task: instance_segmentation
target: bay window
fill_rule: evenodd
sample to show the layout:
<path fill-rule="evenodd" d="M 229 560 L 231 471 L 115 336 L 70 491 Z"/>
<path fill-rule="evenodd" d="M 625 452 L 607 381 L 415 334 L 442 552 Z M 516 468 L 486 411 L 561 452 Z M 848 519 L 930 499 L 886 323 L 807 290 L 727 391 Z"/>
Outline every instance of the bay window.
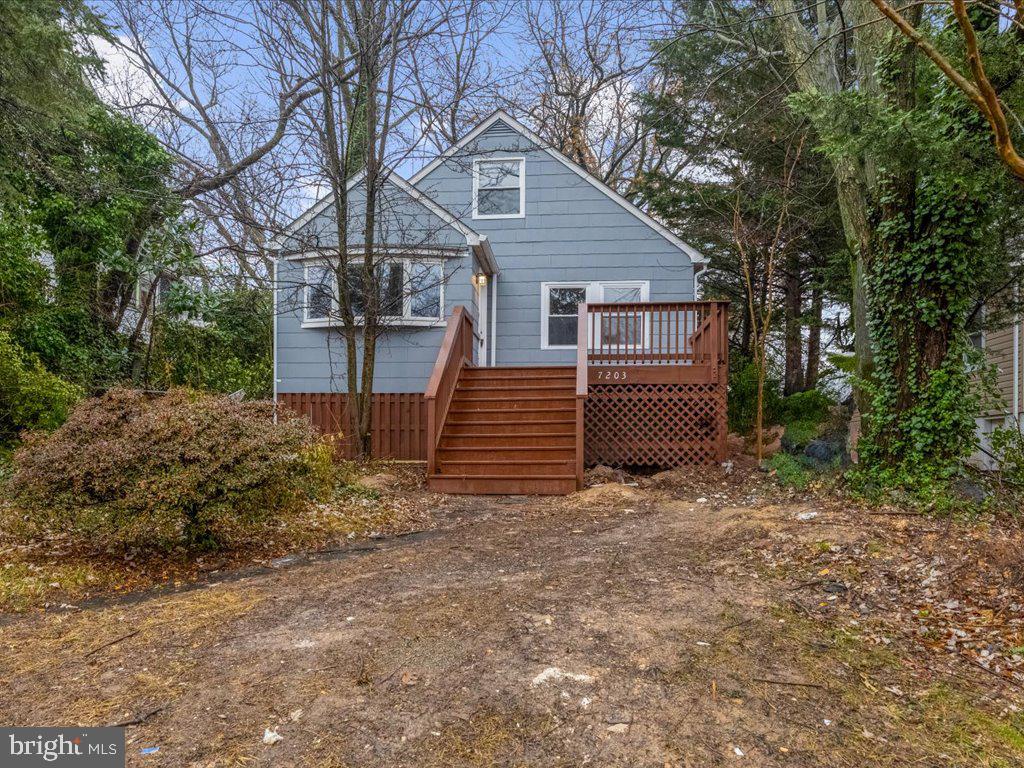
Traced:
<path fill-rule="evenodd" d="M 443 319 L 444 297 L 443 263 L 438 259 L 410 259 L 389 260 L 376 267 L 379 283 L 377 290 L 378 315 L 381 322 L 394 325 L 426 325 L 439 323 Z M 341 315 L 339 293 L 336 286 L 337 275 L 334 268 L 324 263 L 306 263 L 304 278 L 304 326 L 325 326 L 339 323 Z M 349 265 L 346 277 L 351 308 L 358 323 L 366 315 L 368 295 L 362 264 L 356 262 Z"/>

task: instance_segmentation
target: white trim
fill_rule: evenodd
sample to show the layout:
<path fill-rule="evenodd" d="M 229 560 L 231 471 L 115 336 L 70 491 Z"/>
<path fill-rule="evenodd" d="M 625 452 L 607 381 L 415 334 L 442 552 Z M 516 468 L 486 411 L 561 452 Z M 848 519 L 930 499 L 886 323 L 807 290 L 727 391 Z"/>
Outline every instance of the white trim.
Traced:
<path fill-rule="evenodd" d="M 331 265 L 325 260 L 310 261 L 303 264 L 302 303 L 302 327 L 311 327 L 317 323 L 330 324 L 330 313 L 336 310 L 338 293 L 336 276 L 332 274 Z M 309 293 L 313 285 L 308 274 L 311 268 L 321 268 L 328 272 L 329 278 L 327 287 L 331 294 L 331 309 L 326 317 L 315 317 L 310 315 L 310 308 Z"/>
<path fill-rule="evenodd" d="M 425 207 L 432 213 L 467 238 L 467 244 L 471 245 L 470 236 L 480 236 L 474 230 L 463 223 L 460 219 L 426 195 L 392 170 L 383 181 L 392 183 Z M 272 240 L 269 249 L 281 249 L 288 238 L 311 221 L 333 203 L 334 195 L 331 191 L 287 226 L 284 231 Z M 365 168 L 350 179 L 345 186 L 349 191 L 364 179 Z"/>
<path fill-rule="evenodd" d="M 492 293 L 490 310 L 491 312 L 491 332 L 492 336 L 491 351 L 491 366 L 497 366 L 497 331 L 498 327 L 497 323 L 498 273 L 495 271 L 490 280 Z"/>
<path fill-rule="evenodd" d="M 583 288 L 586 292 L 585 299 L 587 303 L 604 303 L 604 291 L 606 287 L 617 287 L 622 286 L 639 287 L 641 291 L 641 302 L 649 302 L 650 282 L 642 280 L 603 280 L 599 281 L 551 281 L 541 282 L 541 343 L 540 350 L 569 350 L 577 348 L 577 344 L 567 345 L 555 345 L 548 343 L 549 336 L 550 298 L 549 292 L 551 288 Z M 644 341 L 644 347 L 629 346 L 630 349 L 637 348 L 643 348 L 649 345 L 649 335 L 650 331 L 645 320 Z"/>
<path fill-rule="evenodd" d="M 588 281 L 554 281 L 550 282 L 541 282 L 540 300 L 541 322 L 541 350 L 563 350 L 576 349 L 578 345 L 554 345 L 549 343 L 550 292 L 551 288 L 570 288 L 583 289 L 585 293 L 584 301 L 589 301 L 592 283 Z M 557 317 L 564 317 L 563 314 Z"/>
<path fill-rule="evenodd" d="M 456 246 L 448 248 L 438 247 L 427 247 L 421 248 L 414 246 L 403 247 L 397 246 L 384 246 L 373 249 L 376 254 L 398 258 L 414 258 L 421 255 L 428 258 L 440 260 L 448 258 L 461 258 L 465 253 L 464 246 Z M 310 251 L 298 252 L 277 257 L 286 261 L 325 261 L 335 257 L 339 249 L 332 248 L 321 251 Z M 361 263 L 364 252 L 363 248 L 358 245 L 346 250 L 351 256 L 351 263 Z"/>
<path fill-rule="evenodd" d="M 627 211 L 656 231 L 672 244 L 688 255 L 694 264 L 707 263 L 707 258 L 694 248 L 683 241 L 666 227 L 592 175 L 586 170 L 555 149 L 549 146 L 536 134 L 500 108 L 459 141 L 410 178 L 409 182 L 414 186 L 453 155 L 482 134 L 500 119 L 535 144 Z"/>
<path fill-rule="evenodd" d="M 526 191 L 526 158 L 522 156 L 490 156 L 482 158 L 477 158 L 472 161 L 472 219 L 477 220 L 510 219 L 525 218 Z M 479 163 L 502 162 L 504 161 L 516 161 L 519 165 L 518 179 L 519 183 L 519 212 L 512 214 L 478 214 L 479 177 Z M 500 187 L 496 189 L 511 189 L 511 187 Z"/>
<path fill-rule="evenodd" d="M 487 367 L 489 358 L 489 335 L 490 331 L 489 316 L 489 302 L 490 280 L 488 279 L 486 284 L 482 286 L 475 282 L 475 289 L 477 293 L 477 312 L 481 329 L 480 335 L 481 339 L 480 353 L 478 358 L 482 366 Z"/>
<path fill-rule="evenodd" d="M 499 268 L 487 235 L 472 235 L 467 237 L 467 243 L 480 260 L 481 264 L 490 275 L 498 275 Z"/>
<path fill-rule="evenodd" d="M 403 316 L 383 316 L 378 319 L 381 324 L 396 327 L 437 327 L 445 324 L 445 289 L 444 260 L 432 257 L 422 258 L 408 256 L 388 262 L 389 264 L 402 263 Z M 336 274 L 331 269 L 329 261 L 321 256 L 320 258 L 307 260 L 303 267 L 302 304 L 302 328 L 326 328 L 341 325 L 339 298 Z M 411 279 L 409 271 L 412 263 L 439 265 L 441 272 L 441 279 L 439 285 L 439 317 L 416 317 L 411 314 L 412 294 L 408 287 Z M 311 286 L 308 276 L 309 267 L 325 267 L 331 270 L 332 311 L 330 316 L 322 318 L 312 318 L 308 316 L 308 291 Z M 362 323 L 362 317 L 356 316 L 355 321 L 358 326 Z M 352 261 L 349 266 L 359 265 L 361 261 Z"/>

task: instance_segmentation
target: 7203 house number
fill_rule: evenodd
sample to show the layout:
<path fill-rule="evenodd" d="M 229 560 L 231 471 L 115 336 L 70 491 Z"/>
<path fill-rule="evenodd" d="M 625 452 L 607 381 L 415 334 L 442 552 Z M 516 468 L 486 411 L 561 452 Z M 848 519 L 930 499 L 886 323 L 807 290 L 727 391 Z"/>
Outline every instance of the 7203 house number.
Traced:
<path fill-rule="evenodd" d="M 597 372 L 597 380 L 606 380 L 625 381 L 627 378 L 627 371 L 623 370 L 601 370 Z"/>

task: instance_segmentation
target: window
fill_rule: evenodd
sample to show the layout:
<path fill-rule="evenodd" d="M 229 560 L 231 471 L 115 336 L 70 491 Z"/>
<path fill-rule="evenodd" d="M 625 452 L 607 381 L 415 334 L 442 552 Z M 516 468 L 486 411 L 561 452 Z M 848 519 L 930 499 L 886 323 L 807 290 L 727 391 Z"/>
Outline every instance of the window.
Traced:
<path fill-rule="evenodd" d="M 576 347 L 578 331 L 578 305 L 583 302 L 600 303 L 647 302 L 649 295 L 649 284 L 645 281 L 596 281 L 575 283 L 542 283 L 541 349 L 564 349 Z M 644 317 L 632 317 L 628 322 L 619 318 L 603 317 L 598 332 L 606 344 L 626 346 L 645 346 Z"/>
<path fill-rule="evenodd" d="M 397 325 L 435 324 L 443 318 L 443 267 L 439 260 L 398 259 L 380 265 L 379 313 L 382 320 Z M 326 326 L 337 320 L 340 314 L 334 269 L 324 264 L 311 263 L 305 266 L 304 295 L 304 324 L 312 326 Z M 347 278 L 353 313 L 358 320 L 366 313 L 367 297 L 361 265 L 353 262 L 348 269 Z"/>
<path fill-rule="evenodd" d="M 379 269 L 382 276 L 380 293 L 377 298 L 379 305 L 378 314 L 382 317 L 403 317 L 403 261 L 380 264 Z M 349 296 L 354 316 L 359 317 L 365 315 L 367 303 L 366 291 L 363 284 L 364 276 L 361 264 L 356 263 L 349 266 L 347 277 L 349 288 Z"/>
<path fill-rule="evenodd" d="M 305 313 L 304 317 L 306 321 L 327 321 L 333 309 L 334 279 L 333 271 L 325 265 L 307 265 L 305 269 Z"/>
<path fill-rule="evenodd" d="M 552 286 L 547 289 L 547 325 L 545 338 L 546 346 L 554 348 L 563 347 L 575 347 L 577 343 L 578 327 L 578 305 L 587 301 L 587 285 L 580 286 Z"/>
<path fill-rule="evenodd" d="M 501 159 L 474 160 L 473 189 L 473 219 L 517 218 L 524 216 L 525 200 L 525 158 L 499 158 Z"/>
<path fill-rule="evenodd" d="M 608 346 L 638 348 L 643 346 L 644 316 L 634 315 L 626 317 L 605 314 L 601 316 L 600 343 Z M 601 284 L 601 301 L 607 303 L 634 303 L 644 301 L 646 283 L 637 283 L 613 283 Z"/>
<path fill-rule="evenodd" d="M 442 295 L 442 285 L 443 281 L 442 264 L 435 262 L 409 262 L 409 293 L 410 305 L 409 316 L 415 318 L 440 318 L 443 312 Z"/>

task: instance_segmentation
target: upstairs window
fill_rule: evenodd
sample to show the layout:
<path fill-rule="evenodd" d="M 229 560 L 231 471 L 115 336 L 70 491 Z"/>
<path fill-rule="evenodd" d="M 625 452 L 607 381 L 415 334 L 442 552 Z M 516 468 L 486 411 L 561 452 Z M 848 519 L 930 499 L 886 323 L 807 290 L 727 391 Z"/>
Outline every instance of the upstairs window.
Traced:
<path fill-rule="evenodd" d="M 524 216 L 525 206 L 525 158 L 496 158 L 484 160 L 475 160 L 473 166 L 473 218 L 478 219 L 519 218 Z"/>
<path fill-rule="evenodd" d="M 381 322 L 393 325 L 433 325 L 443 319 L 444 293 L 444 278 L 441 260 L 398 259 L 379 265 L 380 282 L 377 297 Z M 334 268 L 322 263 L 310 263 L 305 266 L 304 291 L 304 324 L 312 326 L 325 326 L 338 322 L 341 315 L 339 293 L 336 288 L 336 276 Z M 357 322 L 366 314 L 367 296 L 361 264 L 354 263 L 349 266 L 347 277 L 352 310 Z"/>

